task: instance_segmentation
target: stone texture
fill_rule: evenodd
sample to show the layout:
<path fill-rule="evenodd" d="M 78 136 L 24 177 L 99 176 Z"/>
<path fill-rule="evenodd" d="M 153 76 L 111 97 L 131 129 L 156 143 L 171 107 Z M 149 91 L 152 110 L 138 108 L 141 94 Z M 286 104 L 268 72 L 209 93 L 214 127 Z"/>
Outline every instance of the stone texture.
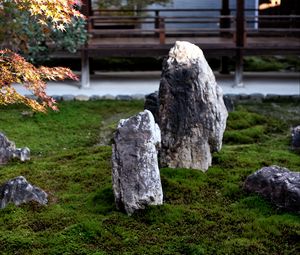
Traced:
<path fill-rule="evenodd" d="M 80 101 L 88 101 L 89 100 L 89 96 L 85 95 L 76 95 L 75 98 L 75 100 Z"/>
<path fill-rule="evenodd" d="M 241 93 L 240 95 L 239 93 L 239 99 L 242 100 L 249 100 L 250 99 L 250 95 L 245 93 Z"/>
<path fill-rule="evenodd" d="M 271 100 L 276 100 L 280 99 L 280 95 L 276 94 L 268 94 L 265 96 L 265 100 L 268 100 L 266 101 Z"/>
<path fill-rule="evenodd" d="M 58 95 L 51 95 L 52 98 L 56 101 L 61 101 L 62 100 L 62 96 Z"/>
<path fill-rule="evenodd" d="M 14 203 L 15 205 L 19 205 L 23 203 L 27 203 L 31 201 L 35 201 L 43 205 L 44 205 L 48 202 L 47 197 L 47 193 L 45 192 L 41 189 L 28 183 L 26 179 L 22 176 L 20 176 L 10 180 L 4 184 L 0 186 L 0 209 L 1 209 L 5 208 L 8 203 Z"/>
<path fill-rule="evenodd" d="M 25 118 L 29 118 L 33 117 L 36 113 L 37 112 L 31 111 L 22 111 L 21 114 L 21 116 Z"/>
<path fill-rule="evenodd" d="M 250 95 L 250 100 L 253 101 L 260 103 L 262 102 L 265 96 L 263 94 L 259 93 L 253 93 L 251 94 Z"/>
<path fill-rule="evenodd" d="M 128 101 L 133 99 L 131 96 L 127 95 L 117 95 L 116 98 L 116 100 L 121 100 Z"/>
<path fill-rule="evenodd" d="M 113 188 L 116 205 L 119 210 L 124 210 L 130 215 L 137 210 L 143 209 L 148 205 L 158 205 L 163 203 L 163 196 L 157 157 L 157 147 L 160 142 L 160 131 L 158 125 L 155 123 L 154 118 L 150 111 L 146 110 L 128 119 L 120 120 L 117 130 L 114 137 L 114 142 L 112 152 L 112 164 Z"/>
<path fill-rule="evenodd" d="M 115 100 L 115 96 L 114 96 L 110 94 L 106 94 L 102 96 L 102 99 L 107 100 Z"/>
<path fill-rule="evenodd" d="M 262 196 L 268 200 L 276 206 L 281 209 L 292 211 L 300 213 L 300 172 L 293 172 L 285 168 L 277 166 L 269 166 L 261 169 L 249 176 L 247 178 L 244 184 L 244 190 L 248 192 L 253 192 L 258 194 Z"/>
<path fill-rule="evenodd" d="M 235 106 L 233 98 L 227 95 L 224 95 L 223 97 L 224 103 L 228 112 L 233 112 L 235 110 Z"/>
<path fill-rule="evenodd" d="M 65 101 L 74 101 L 75 100 L 75 96 L 70 94 L 66 94 L 62 96 L 62 100 Z"/>
<path fill-rule="evenodd" d="M 164 62 L 159 91 L 159 99 L 160 103 L 159 116 L 159 124 L 162 135 L 162 144 L 160 157 L 161 166 L 175 168 L 191 168 L 206 171 L 211 164 L 212 158 L 211 152 L 220 151 L 222 144 L 223 133 L 225 129 L 228 113 L 224 104 L 222 90 L 217 84 L 214 75 L 205 58 L 200 48 L 190 43 L 178 41 L 170 51 L 168 59 Z"/>
<path fill-rule="evenodd" d="M 158 91 L 154 91 L 156 92 L 146 95 L 145 98 L 144 109 L 146 109 L 150 111 L 153 115 L 156 122 L 158 122 L 159 103 L 158 92 Z"/>
<path fill-rule="evenodd" d="M 137 100 L 142 100 L 146 97 L 144 96 L 146 95 L 138 93 L 136 94 L 131 95 L 132 99 Z"/>
<path fill-rule="evenodd" d="M 292 148 L 295 150 L 300 150 L 300 125 L 298 126 L 297 126 L 291 129 L 293 130 L 291 132 L 292 136 Z"/>
<path fill-rule="evenodd" d="M 94 95 L 90 96 L 89 100 L 94 101 L 96 101 L 101 100 L 101 96 L 97 95 Z"/>
<path fill-rule="evenodd" d="M 2 133 L 0 131 L 0 165 L 8 163 L 12 158 L 18 158 L 23 162 L 30 159 L 30 152 L 29 148 L 26 147 L 22 148 L 16 148 L 15 143 L 11 141 L 9 141 L 7 137 Z"/>

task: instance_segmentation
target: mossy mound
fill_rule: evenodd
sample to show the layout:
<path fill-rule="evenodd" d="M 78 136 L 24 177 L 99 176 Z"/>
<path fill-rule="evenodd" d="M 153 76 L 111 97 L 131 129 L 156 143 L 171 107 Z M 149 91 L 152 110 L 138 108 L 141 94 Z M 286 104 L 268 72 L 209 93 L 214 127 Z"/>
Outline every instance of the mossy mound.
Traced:
<path fill-rule="evenodd" d="M 0 254 L 94 254 L 226 254 L 299 254 L 300 215 L 279 211 L 260 197 L 243 193 L 242 187 L 245 177 L 264 166 L 275 164 L 300 172 L 300 155 L 290 150 L 290 126 L 300 122 L 300 116 L 294 113 L 300 110 L 300 102 L 244 104 L 229 115 L 227 129 L 224 136 L 224 144 L 221 152 L 214 154 L 212 167 L 205 173 L 195 170 L 161 168 L 161 174 L 165 202 L 163 206 L 150 207 L 130 217 L 116 210 L 111 184 L 111 145 L 101 145 L 101 139 L 110 140 L 113 128 L 120 118 L 126 118 L 143 110 L 143 101 L 100 101 L 78 102 L 60 102 L 60 112 L 22 116 L 23 106 L 0 107 L 0 129 L 20 147 L 27 146 L 32 150 L 32 160 L 25 163 L 14 161 L 0 169 L 0 183 L 22 174 L 29 181 L 45 190 L 49 195 L 49 204 L 43 207 L 34 203 L 17 206 L 11 205 L 0 211 Z"/>

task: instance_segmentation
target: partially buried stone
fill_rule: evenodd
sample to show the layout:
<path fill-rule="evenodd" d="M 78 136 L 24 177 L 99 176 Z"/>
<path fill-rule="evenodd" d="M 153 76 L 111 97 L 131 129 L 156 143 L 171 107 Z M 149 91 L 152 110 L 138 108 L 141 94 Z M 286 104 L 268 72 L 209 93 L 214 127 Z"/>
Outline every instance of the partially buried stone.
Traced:
<path fill-rule="evenodd" d="M 244 190 L 248 192 L 253 192 L 259 194 L 279 208 L 286 210 L 300 213 L 300 172 L 293 172 L 285 168 L 273 165 L 275 166 L 264 167 L 249 176 L 248 176 L 244 184 Z"/>
<path fill-rule="evenodd" d="M 164 62 L 159 90 L 159 102 L 160 104 L 158 122 L 161 130 L 162 138 L 162 144 L 160 158 L 161 166 L 175 168 L 191 168 L 206 171 L 212 163 L 212 152 L 221 150 L 223 134 L 225 130 L 228 113 L 224 104 L 222 90 L 217 84 L 214 75 L 205 58 L 200 48 L 195 45 L 188 42 L 177 41 L 174 47 L 170 50 L 168 59 Z"/>
<path fill-rule="evenodd" d="M 155 124 L 154 118 L 150 111 L 146 110 L 128 119 L 120 120 L 117 130 L 114 137 L 114 142 L 112 152 L 112 170 L 113 188 L 116 205 L 119 210 L 124 210 L 129 216 L 137 210 L 143 209 L 148 205 L 158 205 L 163 203 L 163 196 L 157 157 L 157 147 L 160 142 L 160 130 L 157 124 Z"/>
<path fill-rule="evenodd" d="M 26 147 L 22 148 L 16 148 L 15 143 L 11 141 L 9 141 L 7 137 L 2 133 L 0 131 L 0 165 L 8 163 L 12 158 L 19 158 L 22 162 L 30 159 L 30 152 L 29 148 Z"/>
<path fill-rule="evenodd" d="M 0 209 L 2 209 L 6 207 L 9 202 L 16 204 L 14 205 L 19 205 L 23 203 L 27 203 L 31 201 L 35 201 L 43 205 L 44 205 L 48 202 L 47 197 L 47 193 L 41 189 L 28 183 L 26 179 L 22 176 L 20 176 L 10 180 L 4 184 L 0 186 Z"/>

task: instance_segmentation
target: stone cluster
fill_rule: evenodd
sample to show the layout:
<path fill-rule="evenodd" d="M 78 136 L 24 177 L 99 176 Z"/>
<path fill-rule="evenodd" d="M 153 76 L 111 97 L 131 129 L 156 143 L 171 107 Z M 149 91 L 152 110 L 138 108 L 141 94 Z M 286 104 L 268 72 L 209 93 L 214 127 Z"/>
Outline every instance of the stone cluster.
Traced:
<path fill-rule="evenodd" d="M 29 160 L 30 160 L 30 151 L 28 147 L 20 148 L 16 148 L 15 143 L 9 140 L 4 134 L 0 132 L 0 165 L 8 163 L 12 158 L 17 158 L 21 160 L 23 162 Z"/>

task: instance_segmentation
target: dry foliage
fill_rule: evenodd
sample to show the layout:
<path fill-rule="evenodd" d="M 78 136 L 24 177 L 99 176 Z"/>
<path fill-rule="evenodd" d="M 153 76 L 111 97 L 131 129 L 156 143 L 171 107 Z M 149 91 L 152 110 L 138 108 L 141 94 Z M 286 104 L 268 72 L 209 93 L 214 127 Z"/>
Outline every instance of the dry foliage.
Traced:
<path fill-rule="evenodd" d="M 54 110 L 57 110 L 57 106 L 55 100 L 46 94 L 46 80 L 62 80 L 67 78 L 77 80 L 76 76 L 70 69 L 61 67 L 48 68 L 43 66 L 38 68 L 29 63 L 21 56 L 8 49 L 0 50 L 0 66 L 1 70 L 0 75 L 0 104 L 5 105 L 17 103 L 23 103 L 36 111 L 40 111 L 45 112 L 48 107 Z M 64 30 L 65 25 L 71 23 L 73 17 L 82 17 L 79 11 L 75 9 L 75 5 L 81 5 L 81 1 L 61 0 L 27 0 L 23 1 L 17 0 L 12 0 L 20 10 L 25 10 L 30 12 L 32 16 L 34 16 L 42 26 L 47 26 L 47 21 L 50 21 L 57 29 Z M 12 85 L 16 83 L 20 83 L 34 95 L 39 99 L 37 100 L 27 98 L 18 93 Z M 3 5 L 9 1 L 4 0 L 0 0 L 0 15 L 5 15 Z"/>

